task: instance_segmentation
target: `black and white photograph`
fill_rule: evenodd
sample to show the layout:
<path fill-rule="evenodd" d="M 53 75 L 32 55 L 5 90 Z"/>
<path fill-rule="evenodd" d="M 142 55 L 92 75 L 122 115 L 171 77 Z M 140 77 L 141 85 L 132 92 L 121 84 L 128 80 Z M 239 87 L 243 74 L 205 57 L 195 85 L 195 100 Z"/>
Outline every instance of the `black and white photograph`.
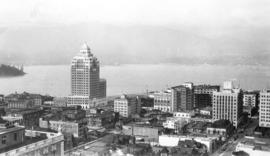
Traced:
<path fill-rule="evenodd" d="M 270 0 L 0 0 L 0 156 L 270 156 Z"/>

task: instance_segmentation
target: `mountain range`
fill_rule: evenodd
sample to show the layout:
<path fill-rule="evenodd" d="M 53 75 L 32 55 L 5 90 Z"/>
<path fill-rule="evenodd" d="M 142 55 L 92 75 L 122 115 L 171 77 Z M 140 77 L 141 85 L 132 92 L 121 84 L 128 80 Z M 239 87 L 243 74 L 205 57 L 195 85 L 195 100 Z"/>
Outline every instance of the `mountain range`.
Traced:
<path fill-rule="evenodd" d="M 220 64 L 224 65 L 229 64 L 258 65 L 269 65 L 270 55 L 270 29 L 266 27 L 241 26 L 220 28 L 218 27 L 211 28 L 207 27 L 190 27 L 178 25 L 126 25 L 124 26 L 107 24 L 95 22 L 89 23 L 82 23 L 66 25 L 64 24 L 54 24 L 48 25 L 44 24 L 12 26 L 4 26 L 0 27 L 0 63 L 8 63 L 32 65 L 61 64 L 69 64 L 71 60 L 79 51 L 81 46 L 84 42 L 88 43 L 94 55 L 96 55 L 103 65 L 114 64 L 138 64 L 169 63 L 186 64 L 190 65 L 195 64 Z"/>

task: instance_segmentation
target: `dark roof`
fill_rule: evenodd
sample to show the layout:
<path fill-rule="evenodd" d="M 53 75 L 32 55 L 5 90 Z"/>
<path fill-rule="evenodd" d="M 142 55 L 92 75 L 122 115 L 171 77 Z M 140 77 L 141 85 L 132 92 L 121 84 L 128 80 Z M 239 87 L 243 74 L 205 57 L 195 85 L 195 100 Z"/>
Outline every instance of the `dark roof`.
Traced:
<path fill-rule="evenodd" d="M 35 143 L 39 141 L 47 139 L 47 137 L 43 136 L 39 136 L 33 137 L 25 136 L 24 141 L 22 143 L 13 145 L 14 146 L 9 146 L 5 148 L 0 149 L 0 153 L 2 154 L 4 152 L 10 151 L 15 149 L 20 148 L 27 145 Z"/>
<path fill-rule="evenodd" d="M 3 124 L 7 122 L 7 121 L 2 119 L 2 117 L 0 117 L 0 124 Z"/>
<path fill-rule="evenodd" d="M 160 153 L 169 153 L 169 151 L 165 146 L 161 151 Z"/>
<path fill-rule="evenodd" d="M 231 154 L 234 156 L 249 156 L 249 154 L 243 151 L 236 151 Z"/>
<path fill-rule="evenodd" d="M 0 128 L 0 134 L 3 134 L 8 133 L 14 131 L 23 130 L 26 128 L 22 127 L 17 127 L 13 126 L 13 127 L 8 128 L 4 127 L 6 128 Z"/>
<path fill-rule="evenodd" d="M 43 111 L 39 108 L 36 109 L 24 109 L 12 110 L 6 113 L 10 114 L 25 114 L 37 112 Z"/>
<path fill-rule="evenodd" d="M 170 87 L 173 89 L 180 88 L 185 88 L 185 86 L 181 85 L 179 85 L 177 86 Z"/>
<path fill-rule="evenodd" d="M 232 123 L 228 120 L 225 120 L 221 119 L 223 120 L 218 120 L 213 123 L 212 126 L 214 128 L 225 128 L 231 124 Z"/>
<path fill-rule="evenodd" d="M 202 84 L 200 85 L 196 85 L 193 87 L 198 89 L 201 88 L 213 89 L 220 88 L 220 86 L 218 85 L 212 85 L 206 84 Z"/>

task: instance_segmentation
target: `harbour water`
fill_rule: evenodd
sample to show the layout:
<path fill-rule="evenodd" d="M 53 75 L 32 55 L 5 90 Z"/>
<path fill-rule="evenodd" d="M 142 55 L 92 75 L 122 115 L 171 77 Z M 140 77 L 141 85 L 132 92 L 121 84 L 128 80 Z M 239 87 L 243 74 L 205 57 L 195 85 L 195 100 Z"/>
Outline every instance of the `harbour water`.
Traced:
<path fill-rule="evenodd" d="M 118 95 L 124 93 L 139 93 L 146 92 L 146 90 L 161 90 L 174 85 L 182 84 L 183 82 L 190 81 L 196 84 L 216 84 L 220 85 L 224 80 L 237 79 L 241 87 L 245 89 L 264 89 L 270 87 L 270 67 L 256 65 L 256 66 L 231 65 L 227 66 L 202 64 L 203 65 L 189 65 L 167 64 L 149 64 L 145 65 L 129 64 L 130 65 L 108 66 L 101 66 L 101 77 L 107 79 L 107 95 Z M 0 94 L 7 94 L 15 92 L 21 92 L 25 91 L 33 93 L 48 94 L 54 96 L 68 96 L 70 93 L 70 65 L 43 65 L 41 66 L 25 66 L 26 75 L 18 77 L 0 78 Z"/>

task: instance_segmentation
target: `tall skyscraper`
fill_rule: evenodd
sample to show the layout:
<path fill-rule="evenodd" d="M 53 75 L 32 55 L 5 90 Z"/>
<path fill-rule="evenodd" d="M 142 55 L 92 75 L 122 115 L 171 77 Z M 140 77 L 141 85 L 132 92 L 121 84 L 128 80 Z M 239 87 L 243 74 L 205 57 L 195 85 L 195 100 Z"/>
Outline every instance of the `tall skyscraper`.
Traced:
<path fill-rule="evenodd" d="M 240 121 L 240 118 L 242 114 L 242 109 L 243 104 L 242 97 L 242 93 L 241 89 L 234 88 L 233 82 L 226 81 L 223 86 L 223 90 L 219 92 L 213 92 L 213 102 L 212 106 L 213 114 L 213 119 L 216 120 L 225 119 L 231 121 L 232 124 L 236 127 L 237 127 Z"/>
<path fill-rule="evenodd" d="M 205 107 L 210 106 L 212 105 L 212 101 L 213 93 L 214 91 L 218 91 L 220 90 L 220 86 L 214 85 L 197 85 L 195 86 L 194 87 L 194 107 L 198 108 L 202 108 Z"/>
<path fill-rule="evenodd" d="M 246 91 L 245 93 L 244 91 L 243 98 L 243 112 L 247 112 L 251 118 L 251 115 L 253 115 L 252 113 L 252 109 L 255 108 L 258 108 L 259 100 L 259 92 L 257 91 Z M 258 109 L 254 109 L 256 110 Z"/>
<path fill-rule="evenodd" d="M 176 112 L 177 111 L 186 111 L 193 110 L 193 98 L 194 100 L 193 93 L 193 83 L 189 82 L 187 82 L 182 85 L 173 87 L 172 88 L 172 104 L 174 107 Z"/>
<path fill-rule="evenodd" d="M 243 94 L 243 106 L 247 106 L 256 107 L 257 103 L 256 105 L 257 100 L 257 96 L 256 93 L 252 93 L 246 92 Z"/>
<path fill-rule="evenodd" d="M 98 59 L 92 54 L 90 49 L 88 45 L 85 42 L 81 48 L 79 54 L 75 56 L 72 60 L 71 67 L 71 96 L 68 97 L 68 105 L 81 105 L 83 109 L 87 109 L 91 107 L 91 106 L 95 106 L 103 103 L 106 96 L 106 80 L 104 79 L 100 79 L 100 68 Z"/>
<path fill-rule="evenodd" d="M 266 127 L 270 128 L 270 90 L 265 90 L 260 92 L 260 96 L 259 113 L 259 126 L 262 127 Z"/>
<path fill-rule="evenodd" d="M 156 109 L 160 110 L 164 112 L 173 112 L 175 109 L 173 105 L 172 104 L 171 97 L 172 99 L 172 93 L 170 89 L 167 89 L 169 90 L 159 92 L 155 92 L 153 95 L 154 99 L 154 109 Z"/>

